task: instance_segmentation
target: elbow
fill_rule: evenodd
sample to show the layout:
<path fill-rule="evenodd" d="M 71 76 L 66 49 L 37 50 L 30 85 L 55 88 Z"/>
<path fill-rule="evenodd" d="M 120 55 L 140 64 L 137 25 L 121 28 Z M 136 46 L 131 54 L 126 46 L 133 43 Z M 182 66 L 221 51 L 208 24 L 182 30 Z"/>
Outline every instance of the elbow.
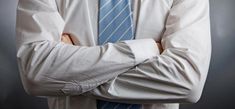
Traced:
<path fill-rule="evenodd" d="M 35 84 L 31 82 L 26 82 L 22 84 L 25 84 L 23 85 L 26 93 L 29 95 L 34 96 L 43 96 L 43 94 L 39 92 L 42 92 L 38 86 L 32 84 Z"/>
<path fill-rule="evenodd" d="M 24 54 L 33 51 L 33 48 L 26 48 L 24 45 L 23 48 L 22 46 L 18 52 L 17 57 L 17 59 L 21 78 L 24 89 L 25 90 L 27 94 L 35 96 L 43 96 L 42 92 L 45 92 L 41 86 L 42 86 L 44 80 L 41 78 L 39 78 L 41 74 L 37 71 L 41 68 L 40 67 L 32 64 L 31 60 L 30 60 L 32 56 L 28 54 Z"/>
<path fill-rule="evenodd" d="M 42 92 L 38 90 L 40 89 L 37 85 L 36 86 L 34 82 L 32 82 L 32 80 L 27 79 L 23 77 L 21 77 L 23 85 L 23 87 L 25 91 L 28 95 L 35 96 L 40 96 L 42 95 L 38 92 Z"/>
<path fill-rule="evenodd" d="M 207 64 L 202 67 L 198 66 L 194 66 L 193 69 L 195 70 L 187 70 L 190 72 L 186 73 L 185 71 L 184 75 L 185 74 L 184 78 L 182 82 L 183 82 L 188 85 L 185 85 L 186 89 L 186 91 L 184 99 L 186 103 L 197 103 L 200 99 L 202 95 L 203 90 L 207 76 L 209 66 L 209 64 Z M 208 67 L 204 67 L 207 66 L 208 66 Z M 188 68 L 190 68 L 189 66 Z"/>
<path fill-rule="evenodd" d="M 32 96 L 45 96 L 50 95 L 47 93 L 49 93 L 47 89 L 46 91 L 46 88 L 41 87 L 46 85 L 45 84 L 45 83 L 42 82 L 45 80 L 40 79 L 36 80 L 36 79 L 25 76 L 20 78 L 22 78 L 22 80 L 24 89 L 26 92 L 28 94 Z"/>
<path fill-rule="evenodd" d="M 193 86 L 192 88 L 187 91 L 190 91 L 186 94 L 185 98 L 185 102 L 188 103 L 196 103 L 200 100 L 202 93 L 202 89 L 197 86 Z"/>
<path fill-rule="evenodd" d="M 41 79 L 27 78 L 23 78 L 23 85 L 26 92 L 28 94 L 32 96 L 58 96 L 75 95 L 79 95 L 83 93 L 84 93 L 81 87 L 81 86 L 78 85 L 74 83 L 70 84 L 72 83 L 67 84 L 63 83 L 58 83 L 55 81 L 51 81 L 48 79 Z"/>
<path fill-rule="evenodd" d="M 188 86 L 187 84 L 187 90 L 185 94 L 184 101 L 187 103 L 197 103 L 200 99 L 202 94 L 205 81 L 205 77 L 201 75 L 203 77 L 196 78 L 195 80 L 195 77 L 193 82 L 193 80 L 189 82 L 187 82 Z"/>
<path fill-rule="evenodd" d="M 27 94 L 33 96 L 59 96 L 59 95 L 63 96 L 67 94 L 65 92 L 64 94 L 61 90 L 64 86 L 64 84 L 53 83 L 55 82 L 48 80 L 50 79 L 42 78 L 37 78 L 37 79 L 25 76 L 24 76 L 22 77 L 21 77 L 24 89 Z"/>
<path fill-rule="evenodd" d="M 50 74 L 46 73 L 50 70 L 50 67 L 41 67 L 46 65 L 43 64 L 46 64 L 45 60 L 49 50 L 52 50 L 50 49 L 45 49 L 50 47 L 48 42 L 40 42 L 38 43 L 32 43 L 30 47 L 29 44 L 22 45 L 17 52 L 17 60 L 21 77 L 21 81 L 22 79 L 23 86 L 27 94 L 35 96 L 44 96 L 49 95 L 51 94 L 52 86 L 52 80 L 47 76 Z M 35 58 L 36 56 L 40 58 Z"/>

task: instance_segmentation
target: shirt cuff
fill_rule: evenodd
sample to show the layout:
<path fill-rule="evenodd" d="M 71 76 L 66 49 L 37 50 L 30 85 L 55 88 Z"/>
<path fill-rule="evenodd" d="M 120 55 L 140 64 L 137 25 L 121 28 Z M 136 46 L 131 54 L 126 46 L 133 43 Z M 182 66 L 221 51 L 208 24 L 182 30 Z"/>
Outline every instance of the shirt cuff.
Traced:
<path fill-rule="evenodd" d="M 135 59 L 135 63 L 136 65 L 141 63 L 147 60 L 148 59 L 155 57 L 160 55 L 160 50 L 158 49 L 158 45 L 156 43 L 153 39 L 140 39 L 136 40 L 132 40 L 124 41 L 124 43 L 126 43 L 129 47 L 134 55 Z"/>

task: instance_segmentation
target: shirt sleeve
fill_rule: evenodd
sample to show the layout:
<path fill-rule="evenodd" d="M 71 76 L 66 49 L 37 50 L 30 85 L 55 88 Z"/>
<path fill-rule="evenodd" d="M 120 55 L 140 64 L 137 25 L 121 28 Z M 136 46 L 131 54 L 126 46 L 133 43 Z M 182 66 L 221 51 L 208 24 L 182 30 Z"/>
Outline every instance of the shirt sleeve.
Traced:
<path fill-rule="evenodd" d="M 19 0 L 17 11 L 16 37 L 17 47 L 17 59 L 22 80 L 25 90 L 30 94 L 38 96 L 69 95 L 78 95 L 95 88 L 99 85 L 130 69 L 146 60 L 160 54 L 153 39 L 147 39 L 128 41 L 121 42 L 112 44 L 112 42 L 102 46 L 95 46 L 91 47 L 85 46 L 75 46 L 66 44 L 61 42 L 61 38 L 65 23 L 63 19 L 58 12 L 56 4 L 54 0 Z M 146 54 L 136 50 L 135 45 L 141 48 Z"/>
<path fill-rule="evenodd" d="M 211 38 L 210 31 L 209 8 L 209 0 L 174 0 L 174 2 L 167 19 L 165 27 L 166 29 L 163 36 L 161 40 L 163 51 L 160 55 L 153 58 L 120 75 L 114 79 L 106 83 L 86 94 L 88 96 L 94 96 L 99 99 L 104 99 L 104 100 L 121 102 L 134 103 L 179 103 L 186 102 L 193 103 L 198 101 L 201 95 L 207 75 L 208 70 L 210 61 L 211 53 Z"/>

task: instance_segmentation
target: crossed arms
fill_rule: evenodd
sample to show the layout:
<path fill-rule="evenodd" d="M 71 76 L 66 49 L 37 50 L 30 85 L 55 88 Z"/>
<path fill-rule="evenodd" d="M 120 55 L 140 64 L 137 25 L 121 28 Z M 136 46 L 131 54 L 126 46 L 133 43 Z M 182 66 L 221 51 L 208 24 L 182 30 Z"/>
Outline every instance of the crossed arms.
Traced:
<path fill-rule="evenodd" d="M 206 78 L 209 65 L 211 49 L 210 42 L 210 36 L 208 0 L 175 0 L 174 4 L 168 16 L 166 24 L 166 29 L 161 40 L 161 45 L 163 49 L 162 54 L 153 39 L 140 39 L 115 43 L 111 43 L 101 46 L 78 46 L 71 45 L 72 42 L 67 35 L 62 36 L 65 23 L 56 9 L 51 6 L 48 0 L 40 0 L 36 1 L 26 0 L 20 0 L 17 12 L 17 57 L 22 80 L 24 87 L 29 94 L 40 96 L 54 96 L 77 95 L 83 94 L 87 96 L 94 96 L 102 99 L 115 100 L 138 103 L 174 102 L 196 102 L 200 97 Z M 27 3 L 38 5 L 38 7 L 33 7 L 27 6 Z"/>

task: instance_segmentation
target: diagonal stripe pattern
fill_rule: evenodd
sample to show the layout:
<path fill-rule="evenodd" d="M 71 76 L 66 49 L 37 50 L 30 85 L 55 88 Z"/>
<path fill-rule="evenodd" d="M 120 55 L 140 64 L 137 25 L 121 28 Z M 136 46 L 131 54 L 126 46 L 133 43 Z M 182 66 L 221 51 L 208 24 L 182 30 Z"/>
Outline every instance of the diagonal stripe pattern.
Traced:
<path fill-rule="evenodd" d="M 134 38 L 133 23 L 131 7 L 130 0 L 99 0 L 99 30 L 98 28 L 99 35 L 98 40 L 98 44 L 101 45 L 105 44 L 109 42 L 113 43 L 122 40 L 130 40 Z M 97 100 L 97 109 L 140 109 L 141 105 L 137 104 L 133 104 L 119 103 Z"/>
<path fill-rule="evenodd" d="M 129 40 L 134 38 L 133 26 L 133 22 L 131 8 L 130 0 L 100 0 L 99 5 L 100 3 L 99 10 L 99 24 L 98 33 L 99 31 L 98 44 L 101 45 L 102 45 L 109 42 L 113 43 L 122 40 Z"/>

